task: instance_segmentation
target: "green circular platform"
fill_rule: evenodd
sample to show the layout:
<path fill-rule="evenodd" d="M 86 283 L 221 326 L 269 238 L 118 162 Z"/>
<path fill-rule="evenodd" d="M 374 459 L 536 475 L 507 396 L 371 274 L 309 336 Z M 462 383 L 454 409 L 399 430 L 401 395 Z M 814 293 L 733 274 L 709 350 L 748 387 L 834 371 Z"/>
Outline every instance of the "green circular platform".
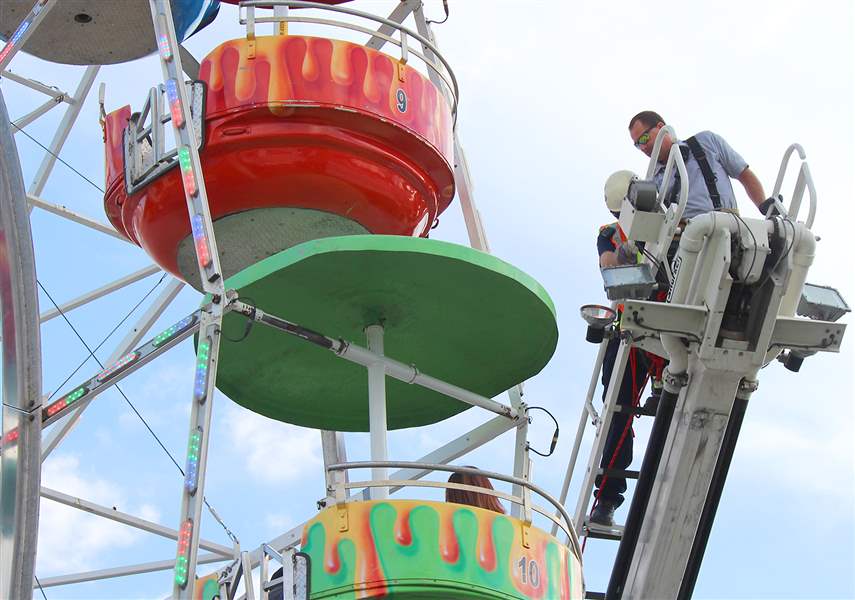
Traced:
<path fill-rule="evenodd" d="M 416 367 L 425 373 L 490 398 L 540 372 L 553 354 L 558 338 L 554 305 L 545 290 L 528 275 L 495 257 L 467 247 L 428 239 L 377 235 L 354 235 L 313 240 L 294 246 L 241 271 L 226 281 L 226 289 L 237 289 L 242 299 L 269 313 L 329 336 L 366 346 L 364 327 L 381 322 L 385 328 L 385 355 Z M 368 431 L 367 369 L 312 344 L 256 322 L 243 342 L 222 341 L 216 385 L 231 399 L 253 411 L 281 421 L 309 427 L 342 431 Z M 436 423 L 466 409 L 470 406 L 422 387 L 387 378 L 387 419 L 390 430 Z M 232 312 L 224 318 L 224 338 L 240 339 L 245 329 L 246 317 Z"/>

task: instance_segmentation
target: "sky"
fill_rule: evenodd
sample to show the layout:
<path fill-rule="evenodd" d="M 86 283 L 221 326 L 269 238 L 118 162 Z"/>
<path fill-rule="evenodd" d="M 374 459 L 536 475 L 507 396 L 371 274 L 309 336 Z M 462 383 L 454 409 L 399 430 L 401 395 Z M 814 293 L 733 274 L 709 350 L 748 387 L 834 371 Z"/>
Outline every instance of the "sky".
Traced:
<path fill-rule="evenodd" d="M 682 138 L 706 129 L 721 134 L 746 160 L 770 192 L 785 148 L 795 141 L 804 146 L 819 196 L 814 231 L 821 239 L 808 281 L 837 287 L 852 305 L 855 297 L 848 226 L 855 216 L 850 199 L 855 182 L 855 7 L 848 1 L 716 3 L 586 3 L 450 0 L 450 20 L 434 27 L 438 40 L 460 83 L 459 131 L 471 169 L 475 196 L 493 253 L 530 274 L 548 290 L 557 308 L 560 340 L 549 366 L 525 384 L 526 402 L 547 407 L 560 420 L 561 436 L 554 456 L 535 459 L 535 483 L 558 495 L 597 348 L 584 342 L 584 325 L 576 311 L 581 304 L 605 301 L 594 248 L 597 228 L 611 219 L 601 200 L 604 178 L 619 168 L 644 173 L 647 158 L 633 148 L 626 129 L 630 116 L 643 109 L 658 110 Z M 853 410 L 853 343 L 845 338 L 842 353 L 812 356 L 796 374 L 775 363 L 760 373 L 760 388 L 752 397 L 695 590 L 695 598 L 855 598 L 855 414 Z M 278 423 L 249 412 L 217 394 L 205 495 L 247 550 L 310 518 L 324 493 L 319 432 Z M 182 477 L 121 396 L 113 390 L 98 397 L 66 440 L 43 465 L 43 485 L 173 527 L 177 525 Z M 43 500 L 37 569 L 38 578 L 174 557 L 174 543 Z M 59 304 L 146 265 L 142 250 L 35 209 L 32 223 L 39 281 Z M 187 341 L 124 381 L 120 387 L 180 463 L 185 452 L 194 355 Z M 89 345 L 98 344 L 153 287 L 155 296 L 167 284 L 158 274 L 67 315 Z M 391 433 L 389 444 L 391 458 L 411 461 L 489 419 L 491 414 L 475 408 L 434 426 Z M 161 598 L 169 594 L 171 573 L 167 572 L 45 589 L 46 598 Z M 107 111 L 129 103 L 138 110 L 148 89 L 161 78 L 158 62 L 152 57 L 101 69 L 95 87 L 105 81 Z M 44 391 L 51 394 L 89 354 L 66 323 L 58 318 L 42 326 Z M 92 93 L 60 156 L 98 185 L 103 187 L 103 155 L 97 116 L 97 93 Z M 105 222 L 101 192 L 60 163 L 41 197 Z M 62 89 L 73 89 L 83 69 L 52 64 L 19 54 L 10 69 Z M 224 5 L 215 23 L 185 43 L 197 59 L 240 32 L 234 7 Z M 584 553 L 586 586 L 604 591 L 617 544 L 592 540 Z M 459 462 L 497 471 L 512 471 L 513 434 L 503 435 Z M 1 89 L 13 120 L 45 100 L 37 94 L 4 79 Z M 433 238 L 468 243 L 457 200 L 442 216 Z M 151 332 L 156 333 L 195 309 L 200 296 L 185 288 Z M 30 182 L 42 156 L 34 142 L 17 135 L 25 182 Z M 26 129 L 30 135 L 46 144 L 61 116 L 58 108 Z M 149 297 L 97 352 L 103 362 L 153 296 Z M 535 447 L 548 446 L 552 422 L 536 414 L 529 436 Z M 368 459 L 368 434 L 347 434 L 349 459 Z M 227 545 L 224 531 L 206 513 L 202 536 Z M 357 0 L 353 7 L 386 15 L 396 2 Z M 99 370 L 90 360 L 61 392 Z M 738 185 L 734 188 L 744 217 L 756 212 Z M 440 0 L 425 0 L 427 15 L 442 19 Z M 574 508 L 581 471 L 577 469 L 567 506 Z M 643 447 L 650 423 L 637 426 L 636 447 Z M 51 307 L 49 298 L 40 295 L 42 311 Z M 588 430 L 582 458 L 593 437 Z"/>

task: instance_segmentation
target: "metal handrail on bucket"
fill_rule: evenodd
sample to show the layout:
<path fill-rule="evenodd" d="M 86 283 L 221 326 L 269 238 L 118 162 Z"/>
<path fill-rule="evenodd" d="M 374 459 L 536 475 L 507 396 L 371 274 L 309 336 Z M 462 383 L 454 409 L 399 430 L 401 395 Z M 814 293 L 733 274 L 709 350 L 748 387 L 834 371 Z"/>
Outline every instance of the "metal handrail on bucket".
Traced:
<path fill-rule="evenodd" d="M 532 511 L 538 512 L 563 530 L 572 546 L 577 558 L 581 560 L 581 550 L 576 532 L 569 515 L 561 504 L 550 494 L 525 479 L 470 467 L 428 463 L 399 461 L 357 461 L 329 465 L 326 470 L 330 473 L 355 469 L 378 468 L 407 468 L 422 471 L 438 471 L 479 475 L 519 486 L 523 491 L 522 496 L 516 496 L 492 489 L 458 483 L 416 480 L 375 480 L 348 482 L 342 477 L 329 477 L 330 485 L 329 491 L 333 496 L 337 505 L 345 504 L 349 501 L 356 501 L 355 497 L 348 498 L 346 490 L 360 488 L 393 487 L 398 488 L 406 486 L 465 490 L 501 498 L 522 507 L 523 521 L 530 525 Z M 531 503 L 530 492 L 534 492 L 552 504 L 560 519 L 555 516 L 552 510 Z"/>
<path fill-rule="evenodd" d="M 365 12 L 344 7 L 296 0 L 243 0 L 239 6 L 239 23 L 247 26 L 247 38 L 255 38 L 255 24 L 270 23 L 306 23 L 341 28 L 364 33 L 392 44 L 401 49 L 401 62 L 406 62 L 411 54 L 417 57 L 445 84 L 447 95 L 450 99 L 453 124 L 456 125 L 459 90 L 456 78 L 449 64 L 432 42 L 420 34 L 395 21 Z M 302 17 L 275 14 L 271 16 L 260 17 L 255 15 L 255 8 L 272 8 L 270 7 L 309 8 L 339 13 L 370 20 L 399 32 L 400 40 L 379 31 L 348 22 L 308 16 Z M 409 46 L 407 35 L 416 40 L 439 61 L 441 65 L 422 53 Z"/>

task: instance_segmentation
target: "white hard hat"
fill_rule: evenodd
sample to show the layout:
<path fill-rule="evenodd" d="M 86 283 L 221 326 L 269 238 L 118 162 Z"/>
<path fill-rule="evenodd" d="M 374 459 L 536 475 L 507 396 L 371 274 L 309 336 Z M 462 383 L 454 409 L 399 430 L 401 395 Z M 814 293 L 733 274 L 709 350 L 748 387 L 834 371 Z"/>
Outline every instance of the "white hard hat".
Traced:
<path fill-rule="evenodd" d="M 631 181 L 637 178 L 636 174 L 629 170 L 620 170 L 610 175 L 605 182 L 604 191 L 606 205 L 610 211 L 619 212 L 621 208 L 622 202 L 627 193 Z"/>

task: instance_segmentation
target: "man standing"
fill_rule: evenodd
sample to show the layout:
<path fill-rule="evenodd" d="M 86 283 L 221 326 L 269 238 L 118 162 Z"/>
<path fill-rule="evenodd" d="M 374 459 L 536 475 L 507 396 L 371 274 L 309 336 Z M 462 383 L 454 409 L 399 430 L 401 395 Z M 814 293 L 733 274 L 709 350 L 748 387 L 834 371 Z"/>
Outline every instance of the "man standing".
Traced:
<path fill-rule="evenodd" d="M 657 159 L 658 164 L 653 176 L 657 187 L 661 186 L 668 157 L 673 145 L 677 144 L 686 165 L 689 193 L 683 218 L 688 219 L 712 211 L 736 212 L 737 206 L 730 178 L 737 179 L 764 216 L 774 204 L 774 199 L 766 199 L 762 185 L 745 160 L 720 136 L 709 131 L 703 131 L 683 141 L 673 139 L 665 132 Z M 632 446 L 631 415 L 625 412 L 614 414 L 607 437 L 600 468 L 625 469 L 632 463 Z M 615 509 L 622 504 L 627 482 L 621 477 L 596 478 L 594 495 L 596 500 L 589 522 L 612 527 Z M 626 241 L 616 223 L 601 228 L 597 243 L 600 267 L 605 268 L 634 263 L 635 244 Z M 623 375 L 617 401 L 618 406 L 630 407 L 641 392 L 649 365 L 645 352 L 633 348 L 627 368 Z M 666 122 L 657 112 L 647 110 L 637 114 L 629 121 L 629 131 L 633 144 L 648 156 L 652 155 L 657 135 Z M 621 171 L 612 175 L 606 183 L 606 202 L 612 213 L 618 216 L 622 199 L 633 176 L 630 171 Z M 603 386 L 608 387 L 620 342 L 614 337 L 610 342 L 603 363 Z M 679 173 L 674 169 L 666 205 L 678 199 L 681 185 Z"/>
<path fill-rule="evenodd" d="M 643 390 L 650 365 L 645 352 L 637 348 L 631 348 L 627 366 L 621 378 L 616 403 L 622 410 L 614 414 L 607 434 L 600 466 L 603 470 L 626 470 L 632 462 L 633 436 L 631 425 L 633 405 Z M 601 226 L 597 239 L 600 269 L 639 263 L 639 251 L 634 242 L 628 241 L 618 222 Z M 595 494 L 596 501 L 589 519 L 590 523 L 611 527 L 614 523 L 614 511 L 623 503 L 626 486 L 625 478 L 612 475 L 598 475 L 595 480 Z M 619 217 L 621 203 L 635 174 L 630 171 L 618 171 L 607 179 L 604 190 L 606 205 L 615 217 Z M 608 343 L 602 366 L 603 401 L 605 405 L 608 386 L 612 376 L 620 344 L 619 336 L 613 336 Z"/>
<path fill-rule="evenodd" d="M 720 136 L 709 131 L 703 131 L 685 140 L 673 140 L 669 134 L 665 134 L 657 159 L 659 163 L 653 177 L 658 185 L 662 183 L 667 160 L 673 144 L 677 144 L 681 151 L 686 165 L 689 182 L 689 195 L 683 218 L 687 219 L 715 210 L 736 211 L 736 202 L 730 178 L 738 180 L 752 201 L 762 213 L 766 214 L 773 203 L 772 199 L 766 200 L 762 185 L 745 160 Z M 652 155 L 657 134 L 666 123 L 658 113 L 649 110 L 640 112 L 629 121 L 629 132 L 634 145 L 648 156 Z M 675 170 L 667 203 L 678 197 L 680 185 L 679 176 Z"/>

